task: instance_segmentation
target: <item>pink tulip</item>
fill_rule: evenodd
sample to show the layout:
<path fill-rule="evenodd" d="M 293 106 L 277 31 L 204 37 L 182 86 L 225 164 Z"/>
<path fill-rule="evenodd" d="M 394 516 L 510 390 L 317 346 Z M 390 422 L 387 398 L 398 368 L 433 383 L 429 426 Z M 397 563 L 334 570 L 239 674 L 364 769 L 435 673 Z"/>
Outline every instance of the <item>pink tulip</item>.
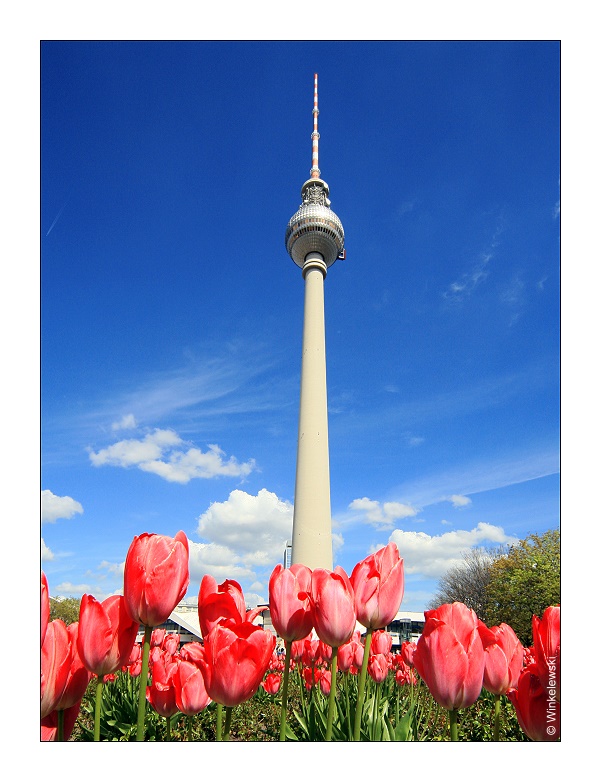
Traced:
<path fill-rule="evenodd" d="M 368 629 L 381 629 L 390 624 L 398 611 L 404 595 L 404 574 L 403 559 L 400 558 L 397 546 L 391 541 L 387 546 L 367 557 L 356 565 L 352 572 L 350 580 L 354 591 L 357 620 Z"/>
<path fill-rule="evenodd" d="M 483 647 L 478 630 L 479 621 L 474 611 L 460 602 L 443 605 L 436 609 L 425 612 L 426 621 L 414 655 L 414 665 L 420 675 L 425 682 L 437 703 L 447 710 L 454 710 L 470 706 L 477 700 L 482 690 L 485 660 Z"/>
<path fill-rule="evenodd" d="M 412 668 L 414 664 L 413 660 L 416 647 L 416 643 L 407 641 L 403 641 L 401 645 L 401 655 L 404 663 Z"/>
<path fill-rule="evenodd" d="M 152 683 L 146 690 L 146 699 L 159 714 L 166 718 L 173 716 L 178 710 L 176 699 L 176 690 L 174 680 L 179 663 L 169 660 L 166 655 L 161 655 L 154 661 L 152 669 Z"/>
<path fill-rule="evenodd" d="M 400 686 L 409 684 L 410 685 L 417 685 L 417 680 L 415 671 L 403 662 L 401 662 L 395 674 L 395 681 Z"/>
<path fill-rule="evenodd" d="M 217 625 L 228 626 L 245 622 L 252 622 L 266 607 L 257 608 L 247 611 L 245 600 L 242 589 L 239 583 L 233 580 L 227 580 L 218 586 L 215 578 L 207 574 L 202 579 L 199 592 L 198 607 L 199 624 L 203 639 L 207 637 L 212 629 Z"/>
<path fill-rule="evenodd" d="M 551 606 L 546 608 L 541 619 L 536 616 L 532 617 L 532 628 L 534 652 L 537 673 L 544 687 L 550 682 L 557 693 L 556 698 L 560 702 L 560 606 Z"/>
<path fill-rule="evenodd" d="M 178 663 L 177 672 L 174 678 L 176 703 L 179 710 L 183 713 L 189 716 L 197 714 L 204 709 L 211 701 L 206 689 L 204 678 L 203 674 L 198 664 L 182 658 Z"/>
<path fill-rule="evenodd" d="M 384 630 L 379 630 L 374 632 L 373 632 L 370 649 L 370 654 L 387 654 L 391 651 L 392 645 L 392 635 Z"/>
<path fill-rule="evenodd" d="M 337 566 L 333 572 L 325 569 L 318 568 L 313 571 L 311 586 L 311 596 L 313 608 L 313 617 L 316 633 L 323 642 L 334 648 L 338 648 L 349 640 L 355 630 L 356 620 L 355 602 L 353 588 L 347 575 L 341 567 Z"/>
<path fill-rule="evenodd" d="M 323 645 L 319 639 L 308 638 L 303 641 L 303 654 L 301 660 L 302 664 L 309 667 L 319 664 L 322 660 L 321 653 L 323 649 Z"/>
<path fill-rule="evenodd" d="M 81 601 L 77 646 L 79 655 L 88 671 L 100 677 L 114 673 L 127 663 L 134 645 L 139 626 L 128 614 L 124 596 L 113 595 L 100 603 L 93 596 L 84 594 Z"/>
<path fill-rule="evenodd" d="M 229 626 L 215 625 L 205 640 L 205 661 L 199 661 L 205 680 L 207 692 L 212 700 L 225 706 L 236 706 L 246 701 L 255 694 L 265 674 L 276 643 L 276 636 L 249 622 L 243 622 Z"/>
<path fill-rule="evenodd" d="M 150 647 L 153 648 L 157 647 L 162 648 L 163 644 L 166 634 L 165 628 L 158 628 L 158 627 L 152 630 L 150 641 Z"/>
<path fill-rule="evenodd" d="M 50 615 L 49 592 L 47 578 L 43 570 L 41 573 L 41 645 L 43 645 L 48 623 L 50 619 Z"/>
<path fill-rule="evenodd" d="M 508 689 L 517 687 L 520 674 L 522 670 L 524 653 L 523 647 L 512 628 L 503 622 L 502 624 L 488 629 L 484 624 L 479 624 L 479 632 L 483 644 L 485 656 L 485 665 L 483 681 L 483 685 L 486 690 L 497 695 L 506 694 Z"/>
<path fill-rule="evenodd" d="M 189 582 L 189 549 L 187 536 L 181 530 L 173 538 L 163 535 L 144 533 L 134 539 L 128 551 L 125 563 L 124 580 L 124 595 L 128 611 L 132 620 L 148 627 L 156 627 L 164 623 L 175 608 L 185 595 Z"/>
<path fill-rule="evenodd" d="M 357 647 L 360 647 L 361 651 L 361 661 L 358 666 L 360 667 L 362 660 L 362 656 L 363 646 L 360 640 L 360 635 L 359 631 L 356 631 L 348 642 L 339 647 L 337 659 L 337 667 L 339 671 L 344 672 L 350 671 L 351 667 L 356 666 Z"/>
<path fill-rule="evenodd" d="M 313 625 L 310 596 L 311 588 L 311 570 L 303 564 L 294 564 L 289 568 L 284 568 L 282 564 L 278 564 L 273 571 L 269 583 L 269 604 L 272 623 L 278 635 L 286 641 L 291 642 L 304 638 L 311 632 Z"/>
<path fill-rule="evenodd" d="M 142 666 L 142 658 L 143 654 L 141 645 L 137 643 L 134 643 L 125 668 L 131 677 L 136 677 L 140 675 Z"/>
<path fill-rule="evenodd" d="M 69 678 L 72 661 L 72 652 L 70 646 L 70 638 L 66 626 L 62 620 L 57 619 L 48 623 L 45 639 L 41 649 L 42 678 L 41 685 L 41 715 L 42 719 L 48 716 L 51 712 L 55 711 Z"/>
<path fill-rule="evenodd" d="M 377 653 L 369 656 L 368 660 L 367 671 L 371 678 L 377 683 L 383 682 L 387 677 L 389 669 L 387 657 L 383 654 Z"/>
<path fill-rule="evenodd" d="M 81 701 L 91 678 L 91 674 L 85 667 L 78 653 L 77 647 L 77 643 L 79 628 L 79 622 L 74 622 L 67 626 L 68 645 L 70 665 L 68 675 L 63 690 L 55 706 L 56 711 L 65 711 Z"/>

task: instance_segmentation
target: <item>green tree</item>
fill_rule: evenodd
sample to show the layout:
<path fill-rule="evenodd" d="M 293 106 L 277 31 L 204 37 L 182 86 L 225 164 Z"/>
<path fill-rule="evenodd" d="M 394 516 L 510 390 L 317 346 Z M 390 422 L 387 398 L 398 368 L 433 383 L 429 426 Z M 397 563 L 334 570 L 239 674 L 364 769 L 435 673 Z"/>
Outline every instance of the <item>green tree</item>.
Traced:
<path fill-rule="evenodd" d="M 504 622 L 510 625 L 525 646 L 532 645 L 532 616 L 536 615 L 540 617 L 548 606 L 560 604 L 560 531 L 556 529 L 540 534 L 532 534 L 509 549 L 507 554 L 496 559 L 491 566 L 487 592 L 488 625 L 497 625 Z"/>
<path fill-rule="evenodd" d="M 50 620 L 59 619 L 63 620 L 67 625 L 79 620 L 79 614 L 81 598 L 67 597 L 69 598 L 50 598 Z"/>
<path fill-rule="evenodd" d="M 452 567 L 439 579 L 437 590 L 428 607 L 433 609 L 445 603 L 461 602 L 473 609 L 480 620 L 489 625 L 488 609 L 487 605 L 488 599 L 487 591 L 493 562 L 507 551 L 507 547 L 492 548 L 476 547 L 464 552 L 460 563 Z"/>

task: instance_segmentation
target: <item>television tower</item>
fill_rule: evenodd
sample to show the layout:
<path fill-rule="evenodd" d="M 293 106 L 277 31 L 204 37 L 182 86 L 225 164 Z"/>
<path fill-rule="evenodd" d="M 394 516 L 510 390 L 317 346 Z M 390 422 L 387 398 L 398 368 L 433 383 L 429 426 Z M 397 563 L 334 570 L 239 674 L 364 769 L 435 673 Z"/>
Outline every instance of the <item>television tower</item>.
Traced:
<path fill-rule="evenodd" d="M 302 203 L 288 223 L 285 236 L 286 249 L 293 260 L 301 269 L 305 282 L 304 315 L 299 419 L 292 544 L 292 564 L 302 563 L 311 568 L 333 569 L 327 407 L 324 304 L 324 281 L 328 268 L 340 257 L 344 257 L 344 231 L 340 220 L 330 208 L 329 187 L 320 177 L 318 162 L 318 79 L 315 73 L 312 144 L 312 166 L 309 178 L 301 188 Z"/>

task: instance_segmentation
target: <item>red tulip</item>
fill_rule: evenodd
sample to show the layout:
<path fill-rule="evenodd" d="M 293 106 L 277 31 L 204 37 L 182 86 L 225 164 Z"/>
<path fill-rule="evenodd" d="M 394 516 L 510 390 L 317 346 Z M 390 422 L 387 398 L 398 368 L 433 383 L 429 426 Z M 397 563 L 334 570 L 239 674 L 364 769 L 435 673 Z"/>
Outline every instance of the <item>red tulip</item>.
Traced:
<path fill-rule="evenodd" d="M 552 690 L 548 689 L 540 680 L 533 666 L 523 670 L 520 676 L 517 689 L 511 689 L 506 693 L 515 708 L 517 717 L 522 729 L 532 741 L 557 741 L 560 737 L 560 703 L 556 700 Z"/>
<path fill-rule="evenodd" d="M 524 651 L 523 647 L 512 628 L 505 623 L 488 629 L 483 623 L 479 625 L 480 636 L 483 644 L 485 656 L 485 665 L 483 681 L 483 685 L 486 690 L 497 695 L 506 694 L 508 689 L 517 687 L 519 677 L 523 667 Z"/>
<path fill-rule="evenodd" d="M 189 558 L 188 541 L 186 536 L 181 530 L 173 538 L 162 535 L 145 533 L 134 539 L 128 551 L 125 563 L 124 582 L 124 594 L 128 612 L 133 620 L 148 627 L 155 627 L 164 623 L 186 593 L 189 582 Z"/>
<path fill-rule="evenodd" d="M 273 673 L 269 673 L 261 684 L 266 692 L 271 695 L 275 695 L 279 690 L 281 683 L 282 678 L 280 675 Z"/>
<path fill-rule="evenodd" d="M 176 675 L 174 676 L 175 694 L 176 703 L 179 710 L 183 713 L 189 716 L 197 714 L 205 708 L 211 701 L 206 689 L 204 677 L 199 665 L 189 660 L 181 659 L 179 662 Z"/>
<path fill-rule="evenodd" d="M 57 741 L 58 737 L 58 711 L 54 710 L 41 720 L 41 741 Z M 63 740 L 67 742 L 72 733 L 80 711 L 81 700 L 63 711 Z"/>
<path fill-rule="evenodd" d="M 416 643 L 407 641 L 403 641 L 401 645 L 401 654 L 403 662 L 411 668 L 414 666 L 414 654 L 416 647 Z"/>
<path fill-rule="evenodd" d="M 146 690 L 146 698 L 155 710 L 162 716 L 167 718 L 173 716 L 178 710 L 178 706 L 176 702 L 176 690 L 174 680 L 178 667 L 178 663 L 169 659 L 167 655 L 160 655 L 153 664 L 152 673 L 152 683 Z"/>
<path fill-rule="evenodd" d="M 387 677 L 389 669 L 387 657 L 383 654 L 378 653 L 369 655 L 367 669 L 368 673 L 373 680 L 377 683 L 383 682 Z"/>
<path fill-rule="evenodd" d="M 48 623 L 45 639 L 41 649 L 42 678 L 41 683 L 41 715 L 42 719 L 55 710 L 69 678 L 72 661 L 72 654 L 70 646 L 70 638 L 66 626 L 62 620 L 57 619 Z"/>
<path fill-rule="evenodd" d="M 246 622 L 252 622 L 257 615 L 264 611 L 266 607 L 258 608 L 247 611 L 245 600 L 242 589 L 239 583 L 233 580 L 227 580 L 218 586 L 213 576 L 205 575 L 201 582 L 198 603 L 198 612 L 201 634 L 204 640 L 216 625 L 229 626 Z"/>
<path fill-rule="evenodd" d="M 361 666 L 363 655 L 363 645 L 360 640 L 360 635 L 359 631 L 356 631 L 348 642 L 339 647 L 337 659 L 337 667 L 340 672 L 348 672 L 352 667 L 357 665 L 357 661 L 358 647 L 360 648 L 361 659 L 358 667 Z"/>
<path fill-rule="evenodd" d="M 318 568 L 313 571 L 311 586 L 311 596 L 313 608 L 313 617 L 316 633 L 323 642 L 334 648 L 338 648 L 350 639 L 355 629 L 356 619 L 355 603 L 353 588 L 347 575 L 341 567 L 337 566 L 333 572 L 325 569 Z"/>
<path fill-rule="evenodd" d="M 321 672 L 319 679 L 319 685 L 322 692 L 324 696 L 329 697 L 331 689 L 332 675 L 330 670 L 326 670 Z"/>
<path fill-rule="evenodd" d="M 534 653 L 537 673 L 543 686 L 551 686 L 556 692 L 556 700 L 560 702 L 560 606 L 551 606 L 546 608 L 541 619 L 536 616 L 532 617 L 532 626 Z"/>
<path fill-rule="evenodd" d="M 426 621 L 414 655 L 414 665 L 438 704 L 448 710 L 454 710 L 471 706 L 478 698 L 482 689 L 485 662 L 483 646 L 478 630 L 479 621 L 474 611 L 460 602 L 443 605 L 436 609 L 425 612 Z"/>
<path fill-rule="evenodd" d="M 304 638 L 311 632 L 313 625 L 310 596 L 311 588 L 311 571 L 307 566 L 300 564 L 294 564 L 289 568 L 284 568 L 282 564 L 278 564 L 273 571 L 269 583 L 269 604 L 272 623 L 278 635 L 286 641 L 291 642 Z"/>
<path fill-rule="evenodd" d="M 177 633 L 168 633 L 165 637 L 162 648 L 168 654 L 172 656 L 176 654 L 178 651 L 180 643 L 180 635 Z"/>
<path fill-rule="evenodd" d="M 212 700 L 225 706 L 236 706 L 251 698 L 257 690 L 265 674 L 276 643 L 276 636 L 249 622 L 244 622 L 228 626 L 215 625 L 205 640 L 205 661 L 198 661 L 204 675 L 207 692 Z"/>
<path fill-rule="evenodd" d="M 205 656 L 203 644 L 198 642 L 188 642 L 181 647 L 180 654 L 181 659 L 197 664 L 199 659 L 204 659 Z"/>
<path fill-rule="evenodd" d="M 395 681 L 400 686 L 409 684 L 414 685 L 418 682 L 414 670 L 405 663 L 402 660 L 395 674 Z"/>
<path fill-rule="evenodd" d="M 77 647 L 77 642 L 79 631 L 79 622 L 73 622 L 67 628 L 68 639 L 69 643 L 70 663 L 69 673 L 62 694 L 56 705 L 56 710 L 65 710 L 70 708 L 82 699 L 91 678 L 91 674 L 85 667 L 79 655 Z"/>
<path fill-rule="evenodd" d="M 354 591 L 357 618 L 362 625 L 368 629 L 381 629 L 391 623 L 399 609 L 404 593 L 404 567 L 395 542 L 390 542 L 387 546 L 367 557 L 353 568 L 350 580 Z"/>
<path fill-rule="evenodd" d="M 48 623 L 50 619 L 50 615 L 49 592 L 47 578 L 43 570 L 41 573 L 41 645 L 43 645 Z"/>
<path fill-rule="evenodd" d="M 125 667 L 122 667 L 122 670 L 127 670 L 130 676 L 136 677 L 140 675 L 142 666 L 142 658 L 143 654 L 141 645 L 137 643 L 134 643 Z"/>
<path fill-rule="evenodd" d="M 79 655 L 87 669 L 99 677 L 114 673 L 127 663 L 134 645 L 139 626 L 128 614 L 124 597 L 119 595 L 111 596 L 100 603 L 93 596 L 84 594 L 81 601 L 77 647 Z"/>
<path fill-rule="evenodd" d="M 312 688 L 318 684 L 320 680 L 323 673 L 320 669 L 313 667 L 308 667 L 302 669 L 302 674 L 306 690 L 312 690 Z"/>

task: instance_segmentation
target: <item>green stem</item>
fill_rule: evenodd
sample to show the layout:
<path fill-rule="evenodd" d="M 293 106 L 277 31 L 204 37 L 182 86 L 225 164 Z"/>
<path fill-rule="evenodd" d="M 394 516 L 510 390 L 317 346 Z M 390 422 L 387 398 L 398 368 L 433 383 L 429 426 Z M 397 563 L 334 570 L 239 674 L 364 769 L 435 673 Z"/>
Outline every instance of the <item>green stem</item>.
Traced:
<path fill-rule="evenodd" d="M 449 717 L 450 735 L 451 741 L 458 741 L 458 732 L 457 719 L 458 709 L 453 709 L 449 711 Z"/>
<path fill-rule="evenodd" d="M 368 628 L 366 635 L 364 653 L 359 680 L 357 700 L 354 723 L 353 741 L 359 741 L 365 691 L 365 685 L 369 655 L 373 630 Z"/>
<path fill-rule="evenodd" d="M 230 733 L 233 707 L 229 706 L 225 708 L 225 724 L 223 737 L 223 741 L 230 741 Z"/>
<path fill-rule="evenodd" d="M 349 688 L 349 682 L 350 672 L 347 672 L 344 676 L 344 687 L 346 699 L 346 707 L 347 727 L 348 741 L 352 740 L 352 736 L 351 713 L 350 709 Z"/>
<path fill-rule="evenodd" d="M 145 732 L 146 687 L 147 687 L 149 663 L 150 647 L 150 641 L 153 627 L 145 626 L 145 632 L 143 646 L 142 666 L 140 675 L 137 726 L 136 741 L 144 741 Z"/>
<path fill-rule="evenodd" d="M 216 741 L 222 741 L 222 715 L 223 707 L 221 703 L 217 703 L 216 710 Z"/>
<path fill-rule="evenodd" d="M 282 687 L 282 700 L 281 707 L 280 730 L 280 734 L 279 741 L 283 743 L 286 739 L 286 719 L 287 701 L 288 693 L 289 673 L 291 654 L 291 642 L 286 640 L 285 645 L 286 652 L 284 673 Z"/>
<path fill-rule="evenodd" d="M 187 741 L 190 741 L 189 742 L 193 741 L 193 734 L 192 729 L 193 725 L 192 716 L 188 714 L 187 721 Z"/>
<path fill-rule="evenodd" d="M 499 741 L 500 716 L 501 704 L 500 695 L 495 693 L 495 700 L 494 723 L 494 731 L 493 738 L 495 742 Z"/>
<path fill-rule="evenodd" d="M 171 716 L 167 716 L 166 719 L 166 741 L 171 741 Z"/>
<path fill-rule="evenodd" d="M 100 741 L 100 727 L 101 707 L 103 687 L 103 677 L 98 677 L 96 686 L 95 707 L 94 732 L 94 741 Z"/>
<path fill-rule="evenodd" d="M 57 742 L 64 742 L 64 710 L 57 710 Z"/>
<path fill-rule="evenodd" d="M 338 647 L 332 647 L 331 672 L 331 683 L 329 696 L 327 722 L 325 741 L 330 741 L 332 735 L 334 711 L 336 707 L 336 680 Z"/>

